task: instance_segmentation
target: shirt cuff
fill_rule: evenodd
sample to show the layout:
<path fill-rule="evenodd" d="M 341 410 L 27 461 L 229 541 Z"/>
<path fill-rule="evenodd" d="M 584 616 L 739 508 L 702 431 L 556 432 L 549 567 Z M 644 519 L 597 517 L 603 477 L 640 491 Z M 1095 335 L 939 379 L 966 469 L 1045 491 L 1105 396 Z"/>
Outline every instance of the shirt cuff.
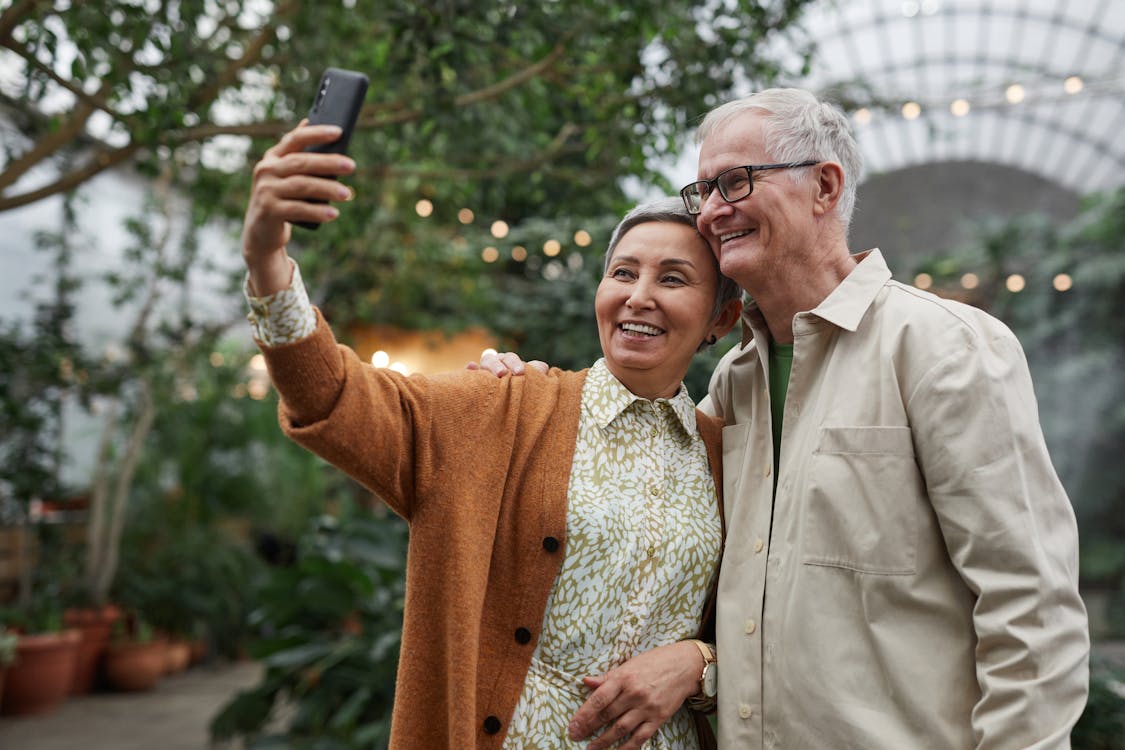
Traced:
<path fill-rule="evenodd" d="M 264 297 L 257 297 L 250 294 L 249 273 L 244 280 L 243 291 L 250 310 L 247 316 L 255 339 L 268 346 L 277 346 L 296 342 L 312 334 L 316 327 L 316 315 L 309 299 L 296 262 L 291 260 L 293 273 L 289 287 Z"/>

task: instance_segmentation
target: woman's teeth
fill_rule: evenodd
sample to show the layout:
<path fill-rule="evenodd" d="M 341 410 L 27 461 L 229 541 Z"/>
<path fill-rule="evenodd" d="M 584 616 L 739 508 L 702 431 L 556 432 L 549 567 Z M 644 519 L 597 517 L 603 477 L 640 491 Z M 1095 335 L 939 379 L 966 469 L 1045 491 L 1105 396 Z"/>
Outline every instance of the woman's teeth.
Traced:
<path fill-rule="evenodd" d="M 624 323 L 619 326 L 623 331 L 652 336 L 660 335 L 664 330 L 652 326 L 634 323 Z"/>

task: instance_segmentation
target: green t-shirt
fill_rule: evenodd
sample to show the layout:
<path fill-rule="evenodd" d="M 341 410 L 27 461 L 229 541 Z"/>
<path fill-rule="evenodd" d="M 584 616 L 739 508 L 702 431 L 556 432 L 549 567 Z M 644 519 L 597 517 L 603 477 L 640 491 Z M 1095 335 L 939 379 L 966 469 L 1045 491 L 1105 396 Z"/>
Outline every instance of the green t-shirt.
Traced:
<path fill-rule="evenodd" d="M 774 449 L 774 482 L 776 486 L 779 464 L 785 401 L 789 382 L 793 356 L 794 344 L 779 344 L 771 341 L 769 353 L 769 388 L 772 422 L 772 433 Z"/>

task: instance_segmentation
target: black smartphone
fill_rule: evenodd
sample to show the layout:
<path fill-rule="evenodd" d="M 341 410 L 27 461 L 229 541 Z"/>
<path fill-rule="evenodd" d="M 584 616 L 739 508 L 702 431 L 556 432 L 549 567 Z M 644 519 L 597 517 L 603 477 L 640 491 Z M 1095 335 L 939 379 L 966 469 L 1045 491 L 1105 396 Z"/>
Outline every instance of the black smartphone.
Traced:
<path fill-rule="evenodd" d="M 365 74 L 354 71 L 330 67 L 325 70 L 320 79 L 314 100 L 308 114 L 309 125 L 327 124 L 338 125 L 344 130 L 338 141 L 305 149 L 309 151 L 346 154 L 353 131 L 368 88 L 369 80 Z M 296 222 L 297 226 L 314 230 L 321 225 L 315 222 Z"/>

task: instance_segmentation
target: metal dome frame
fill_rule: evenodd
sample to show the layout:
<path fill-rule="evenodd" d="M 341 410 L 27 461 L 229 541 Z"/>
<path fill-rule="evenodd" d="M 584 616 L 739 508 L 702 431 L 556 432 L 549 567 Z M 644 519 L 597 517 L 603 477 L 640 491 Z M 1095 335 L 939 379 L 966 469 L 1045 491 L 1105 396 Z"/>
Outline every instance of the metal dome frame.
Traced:
<path fill-rule="evenodd" d="M 810 75 L 799 84 L 836 96 L 852 114 L 870 175 L 938 161 L 975 161 L 1002 164 L 1034 173 L 1081 195 L 1125 185 L 1125 4 L 1117 0 L 980 0 L 976 2 L 941 0 L 853 0 L 821 3 L 810 10 L 805 27 L 817 44 Z M 1024 99 L 1012 102 L 1004 96 L 1012 84 L 1023 85 Z M 968 113 L 958 117 L 949 110 L 955 100 L 968 102 Z M 899 109 L 910 101 L 921 113 L 908 120 Z M 1067 92 L 1063 82 L 1072 77 L 1082 82 L 1077 91 Z M 976 37 L 965 39 L 967 29 Z"/>

